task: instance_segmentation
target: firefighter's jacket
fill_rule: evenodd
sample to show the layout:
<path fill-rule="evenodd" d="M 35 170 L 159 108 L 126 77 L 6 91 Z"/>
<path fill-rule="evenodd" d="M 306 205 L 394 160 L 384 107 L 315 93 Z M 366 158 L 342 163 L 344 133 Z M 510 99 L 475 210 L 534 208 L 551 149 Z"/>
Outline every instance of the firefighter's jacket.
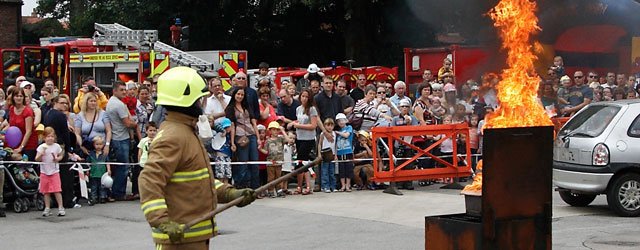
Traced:
<path fill-rule="evenodd" d="M 152 236 L 155 243 L 170 244 L 169 236 L 156 228 L 162 223 L 170 220 L 181 224 L 185 224 L 215 209 L 217 202 L 228 202 L 226 194 L 231 186 L 214 179 L 214 173 L 211 167 L 207 152 L 197 136 L 195 126 L 197 119 L 181 113 L 169 111 L 149 149 L 147 161 L 139 177 L 139 185 L 142 210 L 152 229 Z M 215 224 L 211 219 L 195 225 L 185 232 L 182 243 L 206 240 L 212 237 Z"/>

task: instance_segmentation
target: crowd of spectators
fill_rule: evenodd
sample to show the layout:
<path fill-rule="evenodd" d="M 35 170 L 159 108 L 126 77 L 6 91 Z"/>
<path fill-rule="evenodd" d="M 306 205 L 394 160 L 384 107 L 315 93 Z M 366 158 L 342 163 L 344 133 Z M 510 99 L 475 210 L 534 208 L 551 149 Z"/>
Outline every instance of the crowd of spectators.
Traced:
<path fill-rule="evenodd" d="M 256 188 L 286 172 L 301 166 L 299 162 L 313 160 L 317 156 L 331 151 L 338 164 L 325 163 L 314 171 L 308 171 L 298 175 L 295 189 L 291 192 L 285 184 L 258 197 L 283 197 L 288 194 L 310 194 L 314 192 L 349 192 L 353 189 L 375 189 L 377 184 L 370 182 L 373 171 L 371 129 L 378 126 L 402 126 L 465 123 L 469 124 L 472 154 L 481 154 L 483 118 L 498 107 L 496 88 L 499 78 L 495 73 L 484 74 L 477 83 L 474 79 L 456 79 L 449 59 L 445 59 L 441 68 L 436 71 L 426 69 L 417 88 L 409 88 L 405 82 L 368 81 L 364 74 L 359 74 L 353 87 L 344 81 L 325 76 L 315 64 L 310 65 L 302 80 L 295 83 L 285 80 L 276 85 L 273 76 L 268 74 L 268 64 L 261 62 L 258 76 L 250 78 L 245 72 L 239 72 L 231 78 L 232 87 L 224 91 L 220 77 L 207 78 L 210 95 L 202 99 L 202 110 L 213 128 L 220 133 L 228 133 L 226 147 L 217 148 L 209 142 L 204 143 L 210 154 L 216 177 L 239 188 L 247 187 Z M 111 164 L 98 173 L 110 174 L 115 182 L 107 193 L 93 190 L 88 204 L 138 199 L 137 177 L 143 167 L 143 163 L 156 130 L 161 129 L 165 113 L 164 108 L 155 103 L 157 77 L 146 79 L 140 84 L 133 82 L 114 84 L 112 97 L 108 97 L 91 77 L 84 78 L 74 100 L 58 91 L 51 80 L 47 80 L 39 93 L 24 77 L 19 77 L 14 86 L 8 86 L 5 93 L 0 90 L 2 127 L 17 126 L 25 137 L 12 153 L 25 156 L 31 161 L 36 160 L 37 148 L 44 138 L 37 138 L 47 126 L 55 131 L 57 143 L 64 149 L 62 162 L 73 161 L 89 161 L 102 166 L 105 161 L 122 164 Z M 546 76 L 542 76 L 539 96 L 540 102 L 550 116 L 566 117 L 572 115 L 591 102 L 607 101 L 637 98 L 640 88 L 636 76 L 610 72 L 601 75 L 592 71 L 585 72 L 578 70 L 567 76 L 561 57 L 556 57 Z M 60 164 L 60 175 L 64 208 L 80 207 L 75 173 L 68 164 Z M 413 144 L 425 147 L 440 139 L 436 136 L 406 138 Z M 462 142 L 449 140 L 433 150 L 436 155 L 452 154 L 452 144 Z M 277 164 L 252 164 L 251 162 L 275 159 L 285 161 Z M 434 161 L 420 160 L 420 167 L 436 167 Z M 395 144 L 399 152 L 411 152 L 399 144 Z M 230 122 L 223 131 L 216 126 L 226 123 L 227 118 Z M 127 194 L 127 180 L 132 183 L 131 193 Z M 416 93 L 408 93 L 408 89 L 415 89 Z"/>

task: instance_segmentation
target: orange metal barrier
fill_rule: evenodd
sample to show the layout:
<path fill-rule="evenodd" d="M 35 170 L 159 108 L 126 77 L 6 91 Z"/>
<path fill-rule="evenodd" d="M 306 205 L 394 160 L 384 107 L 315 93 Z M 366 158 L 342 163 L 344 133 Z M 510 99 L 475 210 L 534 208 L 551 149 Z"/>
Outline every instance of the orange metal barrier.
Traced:
<path fill-rule="evenodd" d="M 471 153 L 469 139 L 469 127 L 465 124 L 449 124 L 447 125 L 400 126 L 392 127 L 375 127 L 372 129 L 373 147 L 373 152 L 374 180 L 380 182 L 392 182 L 431 179 L 471 176 Z M 388 168 L 383 168 L 381 158 L 386 158 L 394 155 L 394 141 L 411 148 L 416 154 L 409 159 L 402 161 L 397 159 L 397 163 L 392 159 L 388 160 Z M 418 137 L 429 135 L 435 136 L 440 135 L 444 135 L 444 137 L 425 148 L 421 148 L 411 143 L 405 142 L 401 137 L 408 136 Z M 433 155 L 430 151 L 435 148 L 440 146 L 447 139 L 453 139 L 453 157 L 451 163 L 437 156 Z M 436 162 L 446 167 L 441 167 L 422 169 L 403 169 L 419 158 L 424 156 L 432 158 Z M 457 156 L 458 154 L 458 148 L 456 142 L 457 135 L 464 135 L 466 151 L 466 166 L 461 166 Z M 389 145 L 389 156 L 379 155 L 378 146 L 380 137 Z"/>

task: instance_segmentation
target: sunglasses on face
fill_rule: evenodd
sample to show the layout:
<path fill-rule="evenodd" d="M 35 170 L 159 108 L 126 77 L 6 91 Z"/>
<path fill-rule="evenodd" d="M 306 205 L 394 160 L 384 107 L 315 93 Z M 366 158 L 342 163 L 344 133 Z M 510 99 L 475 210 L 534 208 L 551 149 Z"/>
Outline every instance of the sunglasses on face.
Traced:
<path fill-rule="evenodd" d="M 580 79 L 584 77 L 585 76 L 574 76 L 574 78 Z"/>
<path fill-rule="evenodd" d="M 236 77 L 237 80 L 246 80 L 246 78 L 244 77 Z"/>
<path fill-rule="evenodd" d="M 385 94 L 387 93 L 383 91 L 381 92 L 377 92 L 377 94 Z"/>

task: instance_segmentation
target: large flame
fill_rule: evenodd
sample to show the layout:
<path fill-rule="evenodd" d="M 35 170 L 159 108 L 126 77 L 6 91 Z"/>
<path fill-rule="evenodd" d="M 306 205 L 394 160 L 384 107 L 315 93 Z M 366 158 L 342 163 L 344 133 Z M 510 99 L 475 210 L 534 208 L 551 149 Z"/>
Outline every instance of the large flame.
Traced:
<path fill-rule="evenodd" d="M 533 48 L 540 48 L 539 43 L 532 41 L 531 36 L 541 30 L 537 24 L 538 19 L 535 15 L 536 3 L 528 0 L 501 0 L 496 7 L 489 12 L 490 17 L 494 20 L 494 26 L 498 29 L 503 42 L 502 46 L 507 52 L 507 60 L 508 68 L 503 70 L 501 76 L 502 80 L 497 84 L 497 93 L 500 106 L 496 111 L 487 118 L 485 128 L 525 127 L 534 126 L 548 126 L 553 125 L 541 104 L 537 101 L 537 96 L 540 79 L 535 72 L 534 62 L 538 57 L 534 55 Z"/>
<path fill-rule="evenodd" d="M 501 76 L 502 80 L 497 84 L 497 94 L 500 105 L 495 112 L 487 117 L 484 128 L 528 127 L 533 126 L 552 126 L 552 122 L 537 99 L 538 88 L 540 79 L 535 72 L 534 61 L 538 58 L 534 54 L 534 48 L 540 48 L 539 44 L 530 37 L 541 30 L 537 24 L 538 19 L 535 15 L 536 3 L 528 0 L 502 0 L 488 13 L 494 21 L 494 25 L 498 30 L 503 42 L 502 46 L 507 52 L 507 60 L 508 68 L 503 70 Z M 482 175 L 477 173 L 473 183 L 466 186 L 462 193 L 468 193 L 472 192 L 481 193 L 482 187 Z M 478 168 L 482 169 L 482 163 L 478 162 Z"/>

